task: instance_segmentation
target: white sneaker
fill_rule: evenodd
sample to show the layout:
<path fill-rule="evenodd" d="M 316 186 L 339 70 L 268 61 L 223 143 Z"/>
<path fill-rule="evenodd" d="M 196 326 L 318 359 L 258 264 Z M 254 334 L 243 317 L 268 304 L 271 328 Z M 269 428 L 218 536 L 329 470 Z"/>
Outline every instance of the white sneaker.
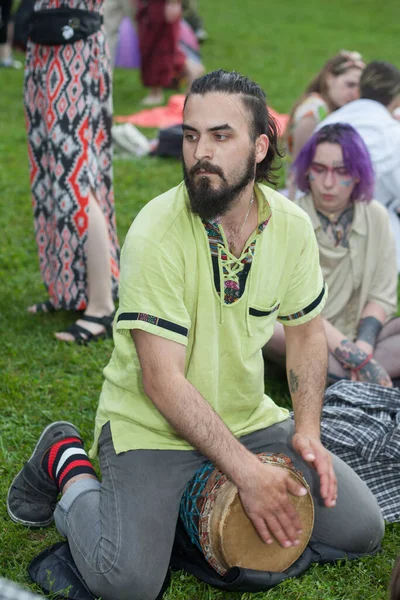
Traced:
<path fill-rule="evenodd" d="M 151 149 L 149 140 L 133 125 L 129 123 L 126 123 L 121 125 L 114 125 L 111 132 L 113 141 L 117 148 L 123 151 L 138 157 L 144 156 L 149 154 Z"/>

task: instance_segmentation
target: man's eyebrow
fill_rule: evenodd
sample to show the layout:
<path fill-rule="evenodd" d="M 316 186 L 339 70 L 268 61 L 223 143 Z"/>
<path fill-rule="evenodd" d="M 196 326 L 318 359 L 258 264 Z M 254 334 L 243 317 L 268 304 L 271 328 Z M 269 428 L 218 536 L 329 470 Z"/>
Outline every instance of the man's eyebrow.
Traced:
<path fill-rule="evenodd" d="M 183 124 L 182 123 L 182 128 L 185 132 L 185 130 L 190 131 L 198 132 L 199 131 L 195 128 L 189 125 Z"/>
<path fill-rule="evenodd" d="M 229 130 L 233 130 L 233 129 L 229 124 L 225 123 L 226 124 L 218 125 L 208 129 L 208 131 L 212 131 Z"/>
<path fill-rule="evenodd" d="M 215 126 L 208 129 L 207 131 L 213 132 L 216 131 L 220 131 L 233 130 L 233 129 L 229 124 L 225 123 L 225 124 Z M 183 123 L 182 128 L 185 131 L 189 131 L 198 132 L 198 130 L 194 127 Z"/>

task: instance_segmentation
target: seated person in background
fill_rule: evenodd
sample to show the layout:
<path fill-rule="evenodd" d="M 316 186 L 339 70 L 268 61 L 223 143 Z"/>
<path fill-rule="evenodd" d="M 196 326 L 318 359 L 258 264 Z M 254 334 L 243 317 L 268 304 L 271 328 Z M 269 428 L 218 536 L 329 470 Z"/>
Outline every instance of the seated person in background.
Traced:
<path fill-rule="evenodd" d="M 163 103 L 164 98 L 163 89 L 175 85 L 177 81 L 185 78 L 188 89 L 195 78 L 200 76 L 205 72 L 202 64 L 186 56 L 179 46 L 179 39 L 180 21 L 182 14 L 182 7 L 181 0 L 153 0 L 149 2 L 145 0 L 136 0 L 137 8 L 136 18 L 138 27 L 138 33 L 141 61 L 141 74 L 143 85 L 151 89 L 149 94 L 141 103 L 146 106 L 151 106 Z"/>
<path fill-rule="evenodd" d="M 305 143 L 311 136 L 316 126 L 331 112 L 356 99 L 359 93 L 359 82 L 362 71 L 365 66 L 361 55 L 357 52 L 343 51 L 327 61 L 321 70 L 314 78 L 292 108 L 286 132 L 287 148 L 290 159 L 294 160 Z M 291 177 L 288 178 L 289 198 L 294 199 L 296 190 Z"/>
<path fill-rule="evenodd" d="M 312 136 L 303 148 L 293 165 L 295 183 L 306 195 L 296 202 L 309 215 L 316 235 L 323 274 L 329 290 L 328 298 L 322 314 L 330 352 L 328 373 L 330 383 L 343 378 L 377 383 L 386 386 L 392 386 L 391 378 L 400 378 L 400 318 L 391 318 L 397 309 L 397 275 L 394 244 L 387 213 L 378 202 L 371 200 L 374 182 L 372 168 L 367 149 L 359 135 L 351 126 L 341 123 L 324 127 Z M 264 348 L 264 356 L 273 362 L 284 365 L 286 354 L 284 327 L 276 322 L 273 336 Z"/>
<path fill-rule="evenodd" d="M 374 198 L 387 207 L 396 244 L 398 270 L 400 271 L 400 122 L 394 118 L 400 106 L 400 70 L 392 64 L 386 62 L 374 61 L 367 66 L 362 75 L 360 82 L 360 98 L 348 104 L 329 116 L 321 123 L 319 127 L 329 124 L 341 122 L 353 126 L 363 139 L 369 152 L 375 174 L 375 181 Z"/>

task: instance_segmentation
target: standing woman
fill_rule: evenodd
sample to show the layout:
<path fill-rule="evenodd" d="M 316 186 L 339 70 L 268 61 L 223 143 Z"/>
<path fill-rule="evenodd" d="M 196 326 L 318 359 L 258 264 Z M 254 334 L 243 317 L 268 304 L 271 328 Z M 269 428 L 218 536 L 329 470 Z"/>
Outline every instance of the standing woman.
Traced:
<path fill-rule="evenodd" d="M 164 88 L 176 87 L 183 78 L 188 92 L 194 79 L 204 74 L 204 66 L 192 57 L 186 56 L 179 46 L 180 21 L 182 16 L 182 0 L 136 0 L 137 9 L 136 16 L 141 59 L 141 76 L 143 85 L 149 89 L 148 95 L 141 101 L 144 106 L 151 106 L 164 103 Z"/>
<path fill-rule="evenodd" d="M 83 311 L 83 315 L 67 331 L 54 334 L 62 341 L 84 343 L 111 335 L 119 272 L 119 249 L 116 231 L 112 177 L 111 132 L 112 110 L 111 71 L 102 18 L 103 0 L 36 0 L 27 50 L 25 77 L 25 108 L 36 241 L 38 246 L 41 274 L 48 293 L 48 300 L 28 307 L 30 313 L 49 312 L 60 310 Z"/>
<path fill-rule="evenodd" d="M 302 149 L 293 166 L 297 187 L 306 194 L 296 202 L 309 215 L 317 240 L 321 267 L 329 292 L 322 314 L 329 348 L 329 383 L 345 379 L 371 382 L 390 387 L 393 379 L 400 378 L 400 317 L 394 317 L 397 307 L 397 267 L 394 241 L 386 209 L 378 202 L 371 199 L 374 182 L 373 171 L 368 151 L 361 137 L 350 125 L 340 123 L 325 126 L 312 136 Z M 277 323 L 272 337 L 264 349 L 264 355 L 274 363 L 284 366 L 286 359 L 285 338 L 282 325 Z"/>

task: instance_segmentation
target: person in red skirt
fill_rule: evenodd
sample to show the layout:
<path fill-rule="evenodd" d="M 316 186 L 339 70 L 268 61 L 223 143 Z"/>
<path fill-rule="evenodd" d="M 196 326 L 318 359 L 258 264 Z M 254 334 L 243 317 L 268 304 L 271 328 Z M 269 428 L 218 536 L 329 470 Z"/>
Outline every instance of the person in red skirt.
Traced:
<path fill-rule="evenodd" d="M 111 335 L 119 273 L 119 248 L 116 230 L 112 176 L 111 133 L 112 116 L 111 67 L 102 20 L 103 0 L 36 0 L 34 7 L 35 22 L 40 31 L 56 35 L 61 31 L 66 40 L 55 44 L 47 39 L 39 42 L 32 33 L 27 48 L 25 76 L 25 106 L 33 211 L 41 274 L 48 294 L 48 299 L 27 307 L 30 313 L 51 312 L 62 309 L 84 313 L 67 331 L 56 333 L 56 337 L 62 341 L 83 343 Z M 90 24 L 96 21 L 98 29 L 83 39 L 74 40 L 75 28 L 86 21 Z M 62 26 L 64 16 L 60 12 L 67 11 L 67 25 Z"/>
<path fill-rule="evenodd" d="M 186 56 L 179 47 L 179 26 L 182 13 L 181 0 L 137 0 L 137 12 L 136 16 L 141 57 L 141 75 L 143 84 L 150 89 L 148 96 L 143 99 L 142 104 L 149 106 L 163 103 L 163 89 L 170 87 L 185 77 L 188 90 L 193 80 L 204 73 L 203 65 Z"/>

